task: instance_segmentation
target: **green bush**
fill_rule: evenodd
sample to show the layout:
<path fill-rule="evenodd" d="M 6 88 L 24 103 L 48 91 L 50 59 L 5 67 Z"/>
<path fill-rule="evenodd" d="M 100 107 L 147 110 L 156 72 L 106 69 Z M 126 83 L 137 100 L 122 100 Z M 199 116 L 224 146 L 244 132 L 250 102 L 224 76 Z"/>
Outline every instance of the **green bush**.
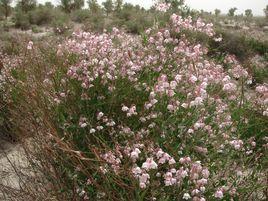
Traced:
<path fill-rule="evenodd" d="M 15 25 L 16 26 L 14 27 L 19 28 L 23 30 L 28 30 L 30 27 L 30 22 L 29 17 L 27 13 L 23 13 L 22 11 L 17 11 L 14 16 L 14 20 L 13 18 Z"/>
<path fill-rule="evenodd" d="M 253 70 L 253 76 L 255 80 L 255 82 L 260 84 L 264 83 L 268 81 L 267 78 L 268 80 L 268 69 L 266 68 L 260 68 L 254 67 Z"/>
<path fill-rule="evenodd" d="M 37 25 L 33 25 L 31 28 L 33 33 L 39 33 L 43 31 L 37 26 Z"/>
<path fill-rule="evenodd" d="M 12 35 L 7 32 L 5 32 L 0 34 L 0 52 L 2 52 L 4 54 L 11 55 L 15 55 L 19 54 L 21 46 L 21 44 L 16 36 Z M 22 38 L 22 36 L 19 36 L 19 38 Z"/>
<path fill-rule="evenodd" d="M 54 32 L 54 33 L 59 34 L 65 34 L 71 27 L 70 19 L 69 15 L 66 14 L 58 10 L 55 10 L 55 14 L 53 18 L 52 23 L 51 22 Z"/>
<path fill-rule="evenodd" d="M 15 136 L 12 136 L 10 130 L 11 132 L 11 122 L 9 118 L 9 113 L 8 109 L 7 104 L 3 99 L 3 95 L 1 90 L 0 92 L 0 131 L 1 129 L 0 135 L 0 139 L 13 140 L 11 141 L 15 140 Z M 1 71 L 0 74 L 1 76 Z"/>
<path fill-rule="evenodd" d="M 90 16 L 84 23 L 83 29 L 86 31 L 92 31 L 101 32 L 106 28 L 105 25 L 105 19 L 103 15 L 103 13 L 99 12 L 98 13 L 92 14 Z"/>
<path fill-rule="evenodd" d="M 221 52 L 225 52 L 232 55 L 236 55 L 236 57 L 242 61 L 242 60 L 246 59 L 251 55 L 252 51 L 247 42 L 247 40 L 245 36 L 238 35 L 233 33 L 222 32 L 223 40 L 221 43 L 213 43 L 215 42 L 211 41 L 210 45 L 214 48 Z"/>
<path fill-rule="evenodd" d="M 268 43 L 262 42 L 252 38 L 249 38 L 244 35 L 242 35 L 231 33 L 226 32 L 227 31 L 222 31 L 218 31 L 218 35 L 222 35 L 223 39 L 223 41 L 219 43 L 220 42 L 216 42 L 212 39 L 211 38 L 208 42 L 210 53 L 210 55 L 214 55 L 217 53 L 229 54 L 234 55 L 241 61 L 244 61 L 248 59 L 251 55 L 255 55 L 258 54 L 264 56 L 268 51 Z"/>
<path fill-rule="evenodd" d="M 235 151 L 229 144 L 228 140 L 232 141 L 237 135 L 246 141 L 256 134 L 257 147 L 254 152 L 253 158 L 259 154 L 258 150 L 262 147 L 259 141 L 265 134 L 267 120 L 260 119 L 255 113 L 254 106 L 247 107 L 246 103 L 239 106 L 237 100 L 229 101 L 224 97 L 220 98 L 228 106 L 228 111 L 217 112 L 218 108 L 217 102 L 207 103 L 199 107 L 181 108 L 173 113 L 167 111 L 168 97 L 164 95 L 157 95 L 158 101 L 152 113 L 144 108 L 151 91 L 144 88 L 151 85 L 153 90 L 158 83 L 159 73 L 146 67 L 137 78 L 141 84 L 137 85 L 132 81 L 120 75 L 120 67 L 124 71 L 124 55 L 115 61 L 116 66 L 115 75 L 119 76 L 114 80 L 104 81 L 104 76 L 95 78 L 90 89 L 83 88 L 80 78 L 68 77 L 69 72 L 80 75 L 90 75 L 96 72 L 97 66 L 89 64 L 94 58 L 99 58 L 99 51 L 88 56 L 82 52 L 78 56 L 75 49 L 87 43 L 78 39 L 79 43 L 74 47 L 73 52 L 66 46 L 68 53 L 63 50 L 61 56 L 57 56 L 58 49 L 41 49 L 39 53 L 26 55 L 18 68 L 18 75 L 27 79 L 18 77 L 17 87 L 25 92 L 25 96 L 14 96 L 20 97 L 17 106 L 19 116 L 18 122 L 24 119 L 29 122 L 22 125 L 26 133 L 31 133 L 41 138 L 43 133 L 44 138 L 40 140 L 35 139 L 36 145 L 50 149 L 39 153 L 49 154 L 53 168 L 57 173 L 60 180 L 52 179 L 51 182 L 62 183 L 60 193 L 65 194 L 66 198 L 57 200 L 70 200 L 79 197 L 73 189 L 83 189 L 93 199 L 97 200 L 98 192 L 107 192 L 106 197 L 99 200 L 115 200 L 114 195 L 120 200 L 149 200 L 153 193 L 167 189 L 165 200 L 177 200 L 182 191 L 191 187 L 187 180 L 183 180 L 184 184 L 179 190 L 177 185 L 171 189 L 165 186 L 161 187 L 162 181 L 158 181 L 153 172 L 150 177 L 154 180 L 147 189 L 141 189 L 130 171 L 133 165 L 126 155 L 118 174 L 109 171 L 110 167 L 101 157 L 110 150 L 121 150 L 120 146 L 128 146 L 143 140 L 148 145 L 148 149 L 152 149 L 149 141 L 176 156 L 176 161 L 180 160 L 182 154 L 189 155 L 196 161 L 211 169 L 212 175 L 206 196 L 211 200 L 215 200 L 213 194 L 219 186 L 228 184 L 236 186 L 240 194 L 234 196 L 234 200 L 238 200 L 238 196 L 249 197 L 244 189 L 251 189 L 258 185 L 262 188 L 262 183 L 258 181 L 248 184 L 249 180 L 259 178 L 259 174 L 255 173 L 246 178 L 241 185 L 236 183 L 238 179 L 234 176 L 236 171 L 233 166 L 247 170 L 257 170 L 257 166 L 263 164 L 262 158 L 254 163 L 241 151 Z M 204 124 L 215 130 L 209 136 L 207 130 L 196 129 L 196 135 L 188 135 L 188 129 L 193 127 L 203 116 L 204 110 L 207 113 Z M 130 105 L 135 103 L 139 116 L 127 116 L 121 108 L 126 103 Z M 238 129 L 233 131 L 232 127 L 222 128 L 217 123 L 222 116 L 222 122 L 226 123 L 225 117 L 230 114 L 234 127 Z M 216 82 L 211 85 L 216 91 L 208 90 L 209 96 L 220 97 L 224 95 L 221 84 L 217 90 Z M 178 87 L 175 98 L 183 102 L 190 100 L 184 92 L 180 92 L 181 87 Z M 115 43 L 108 53 L 122 49 L 118 39 L 113 37 Z M 141 123 L 139 118 L 153 114 L 160 114 L 152 120 Z M 205 155 L 198 153 L 195 148 L 204 145 L 209 150 Z M 150 153 L 145 150 L 137 164 L 142 165 Z M 178 70 L 176 62 L 174 66 L 165 66 L 164 72 Z M 105 123 L 110 121 L 110 119 L 120 123 L 112 128 Z M 147 52 L 141 56 L 159 54 L 154 50 L 146 49 Z M 105 53 L 102 58 L 108 61 L 112 60 L 114 56 Z M 229 174 L 223 180 L 221 170 L 232 169 L 230 173 L 224 171 L 223 174 Z M 123 46 L 126 56 L 129 52 L 131 45 Z M 88 49 L 98 49 L 101 43 L 97 43 Z M 219 151 L 220 142 L 225 144 L 224 151 Z M 168 170 L 166 166 L 161 166 L 162 175 Z M 27 132 L 30 123 L 34 123 L 33 130 Z M 101 125 L 105 125 L 99 131 L 89 131 L 93 128 L 97 129 Z M 105 115 L 105 119 L 97 116 L 101 111 Z M 107 174 L 102 174 L 102 166 L 108 170 Z M 167 61 L 171 61 L 175 58 L 173 53 Z M 85 61 L 87 69 L 85 74 L 83 69 Z M 48 171 L 52 169 L 45 166 L 44 170 Z M 136 51 L 140 49 L 133 48 L 132 54 Z M 228 193 L 225 200 L 230 200 Z M 185 85 L 191 89 L 193 85 Z M 134 133 L 139 133 L 136 139 Z M 39 51 L 36 44 L 35 51 Z M 162 197 L 162 193 L 155 196 Z M 170 79 L 174 76 L 170 73 Z M 248 124 L 244 119 L 248 118 Z M 104 70 L 103 75 L 107 75 Z M 182 151 L 178 152 L 182 146 Z M 197 68 L 198 72 L 202 71 Z"/>
<path fill-rule="evenodd" d="M 129 31 L 132 33 L 139 33 L 143 32 L 147 29 L 153 25 L 153 20 L 144 13 L 140 13 L 142 14 L 138 14 L 134 16 L 133 17 L 133 22 L 136 22 L 132 24 L 131 21 L 130 21 L 126 23 L 128 30 Z"/>
<path fill-rule="evenodd" d="M 116 18 L 114 21 L 114 25 L 118 27 L 123 27 L 127 30 L 126 31 L 134 34 L 138 34 L 144 32 L 147 28 L 152 27 L 154 20 L 154 16 L 145 11 L 138 11 L 134 12 L 133 10 L 129 11 L 126 9 L 124 10 L 116 16 Z"/>
<path fill-rule="evenodd" d="M 261 55 L 264 55 L 268 53 L 268 42 L 264 43 L 266 42 L 262 42 L 252 38 L 250 40 L 249 38 L 247 42 L 251 49 L 257 53 Z"/>
<path fill-rule="evenodd" d="M 29 12 L 29 22 L 32 24 L 39 25 L 43 25 L 48 24 L 52 21 L 53 17 L 53 10 L 52 10 L 49 8 L 42 6 L 39 7 Z"/>
<path fill-rule="evenodd" d="M 2 31 L 2 30 L 6 32 L 8 32 L 10 28 L 10 25 L 6 22 L 5 21 L 2 23 L 0 23 L 0 31 Z"/>
<path fill-rule="evenodd" d="M 81 10 L 75 10 L 75 11 L 71 13 L 71 19 L 75 22 L 81 23 L 86 21 L 92 17 L 92 15 L 88 9 L 83 9 Z"/>

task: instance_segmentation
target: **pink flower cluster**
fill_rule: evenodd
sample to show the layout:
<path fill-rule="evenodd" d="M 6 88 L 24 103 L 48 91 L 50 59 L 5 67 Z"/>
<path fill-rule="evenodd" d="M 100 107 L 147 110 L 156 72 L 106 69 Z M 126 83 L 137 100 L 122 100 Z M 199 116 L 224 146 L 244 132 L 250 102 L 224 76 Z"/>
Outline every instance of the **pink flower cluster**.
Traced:
<path fill-rule="evenodd" d="M 167 12 L 168 8 L 169 9 L 171 5 L 170 3 L 157 3 L 155 6 L 156 10 L 162 12 Z"/>
<path fill-rule="evenodd" d="M 211 37 L 215 35 L 215 33 L 213 29 L 213 24 L 211 23 L 208 24 L 204 23 L 202 19 L 200 18 L 195 22 L 191 19 L 193 18 L 189 16 L 188 18 L 184 19 L 181 16 L 174 14 L 171 17 L 171 22 L 173 23 L 174 31 L 178 33 L 182 31 L 180 30 L 187 29 L 193 31 L 203 32 L 204 33 Z"/>
<path fill-rule="evenodd" d="M 121 160 L 122 156 L 119 151 L 119 155 L 118 157 L 113 153 L 110 151 L 102 155 L 101 156 L 104 161 L 111 166 L 112 170 L 117 174 L 119 173 L 121 164 Z M 107 168 L 106 170 L 102 165 L 100 168 L 103 173 L 106 173 L 107 172 Z"/>
<path fill-rule="evenodd" d="M 254 153 L 256 146 L 255 138 L 247 142 L 239 138 L 238 127 L 238 121 L 232 115 L 233 106 L 242 107 L 244 102 L 242 90 L 245 86 L 243 79 L 251 80 L 251 76 L 239 63 L 233 56 L 227 55 L 224 66 L 218 64 L 206 55 L 207 49 L 200 44 L 192 44 L 185 35 L 177 37 L 178 33 L 184 33 L 184 30 L 202 32 L 214 38 L 213 25 L 204 23 L 201 19 L 194 21 L 191 17 L 185 18 L 172 14 L 170 27 L 161 29 L 156 28 L 148 29 L 143 38 L 127 34 L 115 28 L 110 32 L 99 33 L 77 32 L 69 39 L 58 47 L 57 56 L 62 57 L 75 55 L 76 62 L 69 66 L 67 74 L 60 82 L 60 90 L 52 94 L 45 94 L 60 106 L 68 97 L 82 102 L 74 113 L 78 116 L 74 123 L 77 128 L 92 137 L 98 137 L 110 140 L 108 144 L 115 148 L 109 150 L 106 146 L 99 151 L 100 166 L 98 172 L 105 174 L 109 172 L 121 176 L 129 175 L 142 189 L 153 187 L 152 190 L 177 188 L 181 190 L 179 199 L 202 201 L 209 199 L 223 199 L 227 192 L 232 193 L 233 177 L 231 169 L 229 174 L 221 170 L 230 164 L 225 164 L 225 160 L 233 162 L 235 167 L 239 161 L 234 161 L 232 154 L 242 155 Z M 263 115 L 268 115 L 268 88 L 265 84 L 256 87 L 256 97 L 251 103 L 256 104 Z M 51 90 L 53 81 L 49 79 L 55 72 L 50 71 L 43 83 Z M 218 185 L 223 177 L 229 188 Z M 73 82 L 79 90 L 68 88 Z M 159 9 L 163 11 L 168 8 L 163 5 Z M 65 125 L 71 124 L 67 119 Z M 12 74 L 7 70 L 5 75 Z M 83 190 L 78 192 L 84 194 Z M 75 115 L 70 114 L 70 118 Z"/>
<path fill-rule="evenodd" d="M 256 90 L 257 96 L 255 100 L 255 102 L 259 107 L 262 112 L 262 113 L 264 116 L 268 116 L 268 87 L 265 83 L 264 85 L 260 85 L 256 87 Z"/>

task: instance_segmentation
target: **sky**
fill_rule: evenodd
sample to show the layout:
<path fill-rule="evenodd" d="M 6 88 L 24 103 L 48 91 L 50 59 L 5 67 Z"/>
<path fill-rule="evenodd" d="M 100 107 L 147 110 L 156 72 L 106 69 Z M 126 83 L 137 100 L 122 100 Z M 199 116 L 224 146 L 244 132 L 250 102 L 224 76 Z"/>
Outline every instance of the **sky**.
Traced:
<path fill-rule="evenodd" d="M 186 4 L 190 7 L 194 9 L 200 10 L 202 9 L 206 11 L 213 11 L 217 8 L 219 8 L 222 12 L 223 13 L 227 13 L 230 8 L 234 7 L 238 8 L 237 14 L 238 13 L 244 13 L 244 10 L 248 9 L 252 9 L 254 15 L 264 15 L 263 9 L 268 5 L 268 0 L 186 0 Z M 138 4 L 145 8 L 150 8 L 153 4 L 153 0 L 124 0 L 124 2 L 128 2 L 134 4 Z M 43 3 L 50 0 L 38 0 L 38 2 Z M 60 0 L 51 0 L 54 4 L 56 3 L 57 4 Z M 99 2 L 100 3 L 106 0 L 98 0 Z"/>

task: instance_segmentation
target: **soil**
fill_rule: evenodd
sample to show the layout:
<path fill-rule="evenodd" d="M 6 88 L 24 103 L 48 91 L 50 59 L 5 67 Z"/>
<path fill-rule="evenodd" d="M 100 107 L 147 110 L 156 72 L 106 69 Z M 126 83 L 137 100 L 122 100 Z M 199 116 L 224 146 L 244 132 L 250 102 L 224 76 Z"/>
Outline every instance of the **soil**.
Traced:
<path fill-rule="evenodd" d="M 13 144 L 7 141 L 0 139 L 0 183 L 1 187 L 5 187 L 1 189 L 19 190 L 18 191 L 20 190 L 21 182 L 20 178 L 18 176 L 17 172 L 22 172 L 27 168 L 28 164 L 27 160 L 25 156 L 23 148 L 18 144 Z M 4 192 L 0 192 L 0 200 L 4 200 L 2 201 L 8 200 Z"/>

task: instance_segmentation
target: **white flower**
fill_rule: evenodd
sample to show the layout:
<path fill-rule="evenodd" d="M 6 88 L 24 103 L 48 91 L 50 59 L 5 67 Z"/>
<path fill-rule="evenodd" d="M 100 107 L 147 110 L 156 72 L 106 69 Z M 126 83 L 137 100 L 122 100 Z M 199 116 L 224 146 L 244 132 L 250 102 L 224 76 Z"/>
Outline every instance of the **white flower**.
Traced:
<path fill-rule="evenodd" d="M 173 159 L 175 158 L 171 158 L 169 161 L 169 165 L 172 165 L 176 163 L 177 162 Z"/>
<path fill-rule="evenodd" d="M 123 106 L 122 109 L 123 112 L 126 112 L 130 109 L 126 106 Z"/>
<path fill-rule="evenodd" d="M 141 168 L 140 167 L 136 167 L 132 169 L 132 173 L 136 175 L 143 173 L 142 172 Z"/>
<path fill-rule="evenodd" d="M 187 200 L 191 198 L 190 194 L 188 193 L 184 193 L 183 198 L 185 200 Z"/>
<path fill-rule="evenodd" d="M 87 123 L 84 123 L 80 124 L 81 129 L 82 128 L 85 128 L 87 125 Z"/>
<path fill-rule="evenodd" d="M 104 113 L 103 112 L 99 112 L 97 116 L 97 119 L 100 120 L 104 115 Z"/>

